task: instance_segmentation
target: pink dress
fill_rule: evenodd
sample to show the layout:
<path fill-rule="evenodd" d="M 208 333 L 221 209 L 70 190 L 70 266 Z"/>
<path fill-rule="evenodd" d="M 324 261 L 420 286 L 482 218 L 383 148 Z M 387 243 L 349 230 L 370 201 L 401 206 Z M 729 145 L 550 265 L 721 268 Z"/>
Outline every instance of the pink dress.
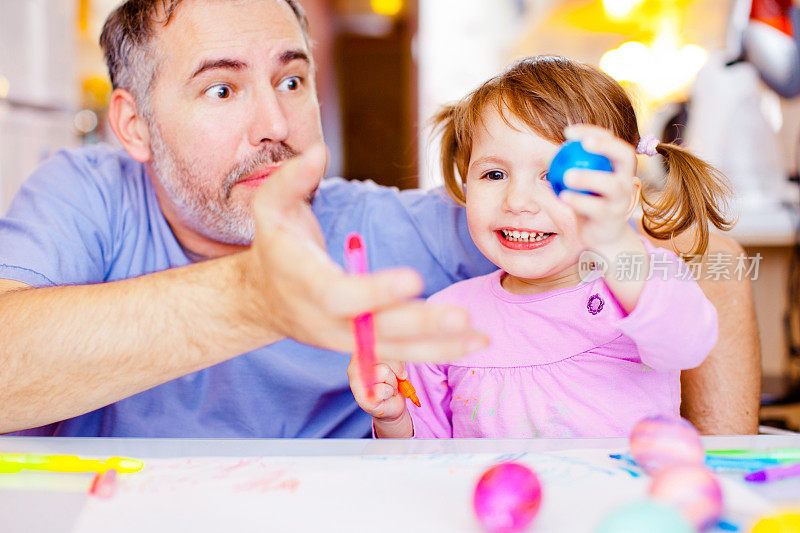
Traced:
<path fill-rule="evenodd" d="M 635 423 L 648 414 L 678 414 L 680 402 L 680 371 L 700 365 L 717 340 L 717 312 L 688 273 L 688 269 L 674 253 L 646 244 L 651 256 L 651 272 L 633 312 L 627 316 L 602 279 L 565 289 L 534 295 L 515 295 L 504 290 L 500 283 L 502 271 L 457 283 L 432 296 L 429 301 L 455 303 L 469 310 L 474 326 L 491 337 L 490 347 L 449 364 L 408 365 L 409 376 L 423 405 L 420 409 L 407 401 L 414 423 L 415 438 L 459 438 L 604 437 L 627 436 Z"/>

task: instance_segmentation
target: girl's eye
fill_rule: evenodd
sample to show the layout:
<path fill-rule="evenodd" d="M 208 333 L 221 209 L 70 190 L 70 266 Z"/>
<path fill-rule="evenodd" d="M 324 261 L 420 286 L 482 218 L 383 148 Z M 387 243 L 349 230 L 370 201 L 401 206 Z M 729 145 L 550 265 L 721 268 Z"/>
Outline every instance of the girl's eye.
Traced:
<path fill-rule="evenodd" d="M 302 79 L 297 76 L 293 76 L 283 80 L 279 86 L 279 90 L 280 89 L 291 91 L 295 91 L 299 89 L 301 85 Z"/>
<path fill-rule="evenodd" d="M 507 176 L 502 171 L 494 170 L 485 173 L 482 177 L 493 181 L 500 180 L 504 179 Z"/>
<path fill-rule="evenodd" d="M 229 98 L 232 94 L 232 89 L 229 85 L 223 84 L 218 84 L 211 87 L 205 91 L 205 95 L 212 98 L 223 100 Z"/>

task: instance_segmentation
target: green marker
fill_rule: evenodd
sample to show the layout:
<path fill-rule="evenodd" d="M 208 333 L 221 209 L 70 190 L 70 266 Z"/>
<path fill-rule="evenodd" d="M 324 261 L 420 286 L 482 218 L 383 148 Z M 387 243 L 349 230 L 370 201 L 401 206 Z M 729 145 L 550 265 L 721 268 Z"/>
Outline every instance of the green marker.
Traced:
<path fill-rule="evenodd" d="M 776 448 L 774 449 L 766 449 L 760 450 L 756 449 L 746 450 L 706 450 L 708 456 L 722 457 L 736 459 L 771 459 L 782 463 L 787 462 L 800 462 L 800 448 Z"/>

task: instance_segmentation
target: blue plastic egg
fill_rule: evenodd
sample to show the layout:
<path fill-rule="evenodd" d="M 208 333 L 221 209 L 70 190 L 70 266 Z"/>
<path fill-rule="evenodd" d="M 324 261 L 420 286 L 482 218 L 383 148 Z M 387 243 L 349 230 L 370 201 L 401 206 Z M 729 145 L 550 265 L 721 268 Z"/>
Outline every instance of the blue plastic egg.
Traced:
<path fill-rule="evenodd" d="M 647 500 L 645 500 L 619 508 L 600 523 L 594 533 L 696 533 L 696 529 L 685 519 L 677 509 L 667 505 Z"/>
<path fill-rule="evenodd" d="M 564 185 L 564 173 L 568 170 L 573 168 L 606 171 L 612 172 L 613 168 L 610 160 L 605 156 L 586 151 L 578 140 L 572 140 L 564 143 L 556 154 L 551 162 L 547 177 L 556 195 L 560 194 L 565 189 L 573 190 L 587 194 L 594 194 L 589 191 L 570 189 Z"/>

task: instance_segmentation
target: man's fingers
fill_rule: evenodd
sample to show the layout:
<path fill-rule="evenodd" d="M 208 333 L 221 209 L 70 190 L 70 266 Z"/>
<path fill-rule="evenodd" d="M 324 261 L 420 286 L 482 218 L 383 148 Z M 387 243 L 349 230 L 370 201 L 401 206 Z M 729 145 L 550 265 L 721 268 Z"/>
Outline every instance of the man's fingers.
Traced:
<path fill-rule="evenodd" d="M 366 275 L 348 275 L 336 280 L 328 285 L 324 295 L 326 308 L 329 312 L 342 316 L 354 316 L 367 312 L 371 312 L 407 301 L 420 295 L 424 287 L 423 282 L 419 274 L 409 268 L 399 268 Z"/>
<path fill-rule="evenodd" d="M 378 342 L 376 351 L 381 359 L 390 360 L 400 360 L 410 362 L 440 362 L 456 360 L 471 352 L 484 348 L 490 343 L 485 335 L 477 333 L 461 336 L 443 336 L 437 339 L 427 339 L 403 341 L 388 341 Z"/>
<path fill-rule="evenodd" d="M 255 195 L 254 201 L 257 206 L 271 209 L 284 208 L 299 201 L 304 203 L 318 187 L 324 173 L 327 162 L 327 150 L 324 144 L 319 143 L 312 146 L 299 155 L 287 160 L 264 181 Z"/>
<path fill-rule="evenodd" d="M 467 311 L 458 306 L 442 304 L 428 304 L 422 301 L 414 301 L 402 306 L 390 308 L 375 314 L 374 318 L 377 337 L 387 340 L 401 339 L 413 336 L 418 337 L 431 336 L 444 334 L 459 335 L 469 333 L 472 329 Z"/>
<path fill-rule="evenodd" d="M 252 202 L 253 214 L 256 226 L 256 244 L 260 241 L 264 242 L 281 237 L 281 230 L 292 235 L 288 238 L 305 240 L 305 244 L 314 244 L 321 249 L 325 248 L 324 239 L 319 224 L 310 207 L 309 198 L 318 187 L 324 173 L 327 155 L 327 151 L 324 145 L 320 143 L 311 147 L 302 154 L 286 161 L 265 180 L 256 193 Z M 290 251 L 286 246 L 277 246 Z M 309 246 L 302 246 L 306 250 Z"/>

